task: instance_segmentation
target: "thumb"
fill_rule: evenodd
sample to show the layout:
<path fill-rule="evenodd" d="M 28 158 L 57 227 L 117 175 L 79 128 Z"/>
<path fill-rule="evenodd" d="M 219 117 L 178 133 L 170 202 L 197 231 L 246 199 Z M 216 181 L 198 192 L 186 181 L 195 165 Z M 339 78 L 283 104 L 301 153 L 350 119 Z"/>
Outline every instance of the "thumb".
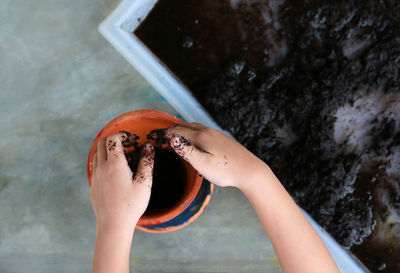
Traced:
<path fill-rule="evenodd" d="M 155 153 L 154 148 L 150 143 L 146 143 L 143 147 L 141 151 L 141 157 L 138 166 L 137 171 L 133 180 L 133 184 L 141 185 L 146 186 L 151 189 L 153 178 L 154 159 Z"/>
<path fill-rule="evenodd" d="M 200 171 L 205 164 L 212 158 L 212 154 L 195 147 L 192 143 L 182 136 L 176 136 L 170 139 L 170 145 L 178 155 L 188 162 L 196 169 Z"/>

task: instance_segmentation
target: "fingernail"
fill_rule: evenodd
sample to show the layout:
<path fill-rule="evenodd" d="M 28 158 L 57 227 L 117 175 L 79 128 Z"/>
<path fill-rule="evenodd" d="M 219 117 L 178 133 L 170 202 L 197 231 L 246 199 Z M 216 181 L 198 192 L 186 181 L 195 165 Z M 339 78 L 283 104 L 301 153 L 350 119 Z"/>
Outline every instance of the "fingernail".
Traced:
<path fill-rule="evenodd" d="M 180 137 L 174 137 L 172 143 L 172 144 L 174 148 L 178 148 L 181 144 L 181 140 Z"/>
<path fill-rule="evenodd" d="M 143 149 L 146 153 L 150 153 L 154 151 L 154 148 L 152 144 L 148 143 L 147 142 L 144 146 L 144 149 Z"/>

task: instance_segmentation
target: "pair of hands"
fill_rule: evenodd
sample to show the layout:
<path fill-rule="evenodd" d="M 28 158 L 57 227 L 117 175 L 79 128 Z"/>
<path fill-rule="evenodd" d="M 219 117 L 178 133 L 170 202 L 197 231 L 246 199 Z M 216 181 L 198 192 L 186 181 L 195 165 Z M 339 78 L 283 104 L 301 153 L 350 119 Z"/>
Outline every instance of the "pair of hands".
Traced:
<path fill-rule="evenodd" d="M 123 132 L 101 140 L 98 144 L 97 151 L 94 155 L 91 194 L 91 199 L 97 220 L 97 225 L 103 227 L 129 231 L 134 227 L 147 208 L 150 199 L 154 161 L 154 147 L 149 143 L 145 144 L 136 174 L 132 174 L 123 151 L 122 140 L 126 137 Z M 203 177 L 219 186 L 233 186 L 242 189 L 250 185 L 247 181 L 253 181 L 254 176 L 258 175 L 265 163 L 252 154 L 244 147 L 229 137 L 222 133 L 198 123 L 183 123 L 165 129 L 167 144 L 179 155 L 193 166 Z"/>
<path fill-rule="evenodd" d="M 239 188 L 246 196 L 252 204 L 274 247 L 284 272 L 320 272 L 338 273 L 339 271 L 324 244 L 298 207 L 267 165 L 241 145 L 221 132 L 206 127 L 197 123 L 183 123 L 176 126 L 165 129 L 166 143 L 160 144 L 172 147 L 182 158 L 186 160 L 208 180 L 219 186 L 233 186 Z M 152 182 L 152 175 L 154 163 L 154 147 L 148 143 L 142 151 L 137 173 L 133 174 L 129 167 L 123 151 L 122 142 L 127 136 L 121 133 L 102 140 L 98 143 L 97 152 L 94 156 L 91 195 L 92 204 L 97 218 L 96 235 L 96 243 L 93 267 L 93 272 L 99 273 L 106 272 L 129 272 L 129 256 L 134 229 L 133 228 L 146 209 L 150 198 Z"/>

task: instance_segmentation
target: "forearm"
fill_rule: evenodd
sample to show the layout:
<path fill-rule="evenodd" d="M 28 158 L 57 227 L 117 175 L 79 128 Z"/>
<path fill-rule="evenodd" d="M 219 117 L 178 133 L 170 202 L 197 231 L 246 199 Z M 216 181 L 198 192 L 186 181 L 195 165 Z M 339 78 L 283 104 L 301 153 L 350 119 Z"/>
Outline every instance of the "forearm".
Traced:
<path fill-rule="evenodd" d="M 301 211 L 270 169 L 266 165 L 263 174 L 241 187 L 241 189 L 250 201 L 255 209 L 273 245 L 279 259 L 284 272 L 339 272 L 331 256 L 316 232 Z"/>
<path fill-rule="evenodd" d="M 133 237 L 133 227 L 131 231 L 121 231 L 121 229 L 110 227 L 103 227 L 97 226 L 96 231 L 96 241 L 92 273 L 106 273 L 110 272 L 123 273 L 129 273 L 129 262 L 130 250 Z"/>

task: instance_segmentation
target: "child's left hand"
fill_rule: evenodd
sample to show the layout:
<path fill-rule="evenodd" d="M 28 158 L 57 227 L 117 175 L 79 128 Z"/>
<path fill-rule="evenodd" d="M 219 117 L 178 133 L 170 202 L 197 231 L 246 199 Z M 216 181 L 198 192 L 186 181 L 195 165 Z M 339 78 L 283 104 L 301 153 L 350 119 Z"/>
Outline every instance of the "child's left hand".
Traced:
<path fill-rule="evenodd" d="M 145 211 L 148 205 L 150 197 L 153 176 L 154 158 L 154 147 L 149 143 L 145 145 L 142 151 L 137 173 L 134 175 L 129 167 L 123 151 L 123 147 L 120 139 L 123 133 L 120 133 L 101 140 L 98 144 L 97 151 L 94 155 L 92 180 L 91 189 L 91 199 L 93 208 L 96 215 L 98 227 L 122 231 L 133 232 L 134 228 L 138 221 Z"/>

